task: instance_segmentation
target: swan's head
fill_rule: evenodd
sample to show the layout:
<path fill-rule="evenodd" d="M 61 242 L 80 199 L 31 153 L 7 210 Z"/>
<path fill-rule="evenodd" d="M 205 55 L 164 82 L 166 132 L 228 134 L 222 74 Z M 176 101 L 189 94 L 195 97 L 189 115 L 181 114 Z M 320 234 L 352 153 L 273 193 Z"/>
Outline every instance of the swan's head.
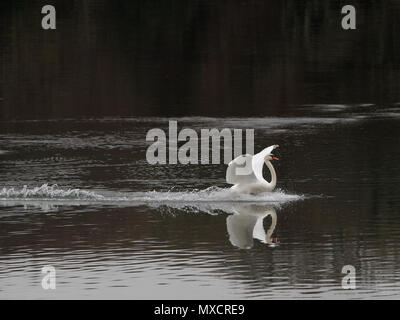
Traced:
<path fill-rule="evenodd" d="M 272 154 L 265 156 L 264 160 L 267 161 L 278 160 L 280 159 Z"/>
<path fill-rule="evenodd" d="M 267 161 L 278 160 L 280 159 L 271 152 L 275 149 L 279 147 L 278 145 L 273 145 L 263 150 L 264 154 L 265 154 L 264 159 L 265 163 Z"/>

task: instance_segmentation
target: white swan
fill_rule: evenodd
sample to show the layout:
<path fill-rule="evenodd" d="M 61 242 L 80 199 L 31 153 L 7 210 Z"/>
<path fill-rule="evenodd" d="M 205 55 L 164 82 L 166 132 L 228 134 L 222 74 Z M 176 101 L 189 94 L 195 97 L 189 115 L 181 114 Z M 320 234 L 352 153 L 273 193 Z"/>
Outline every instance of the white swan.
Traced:
<path fill-rule="evenodd" d="M 231 190 L 239 193 L 250 194 L 257 194 L 263 192 L 269 192 L 274 190 L 277 182 L 277 178 L 275 170 L 270 161 L 279 159 L 277 157 L 273 156 L 272 151 L 279 146 L 277 145 L 273 145 L 252 156 L 249 154 L 239 156 L 229 163 L 226 173 L 226 179 L 227 183 L 232 184 Z M 266 181 L 263 177 L 262 173 L 264 162 L 271 172 L 271 182 Z"/>
<path fill-rule="evenodd" d="M 227 216 L 226 224 L 230 242 L 235 246 L 244 249 L 248 249 L 253 247 L 253 239 L 257 239 L 262 242 L 270 246 L 274 245 L 277 241 L 276 238 L 272 238 L 272 235 L 275 229 L 277 222 L 277 215 L 275 209 L 272 207 L 266 207 L 262 205 L 246 204 L 248 205 L 240 205 L 234 207 L 235 214 Z M 262 222 L 267 216 L 271 216 L 272 220 L 269 228 L 266 233 Z"/>

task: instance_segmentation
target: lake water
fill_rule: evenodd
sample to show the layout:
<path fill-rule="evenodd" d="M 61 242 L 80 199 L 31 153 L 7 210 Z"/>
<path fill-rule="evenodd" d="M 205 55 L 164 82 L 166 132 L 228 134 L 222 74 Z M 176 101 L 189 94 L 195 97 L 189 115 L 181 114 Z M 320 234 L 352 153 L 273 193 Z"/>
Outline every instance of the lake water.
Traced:
<path fill-rule="evenodd" d="M 115 118 L 78 120 L 2 121 L 0 125 L 0 298 L 78 298 L 125 298 L 181 299 L 196 298 L 219 299 L 336 298 L 400 298 L 400 218 L 400 109 L 398 103 L 379 108 L 374 105 L 298 105 L 284 116 L 248 118 L 215 118 L 193 117 L 176 118 L 179 128 L 255 128 L 255 152 L 269 145 L 278 144 L 279 161 L 274 162 L 278 177 L 277 190 L 270 194 L 238 198 L 229 194 L 225 180 L 226 165 L 149 165 L 146 161 L 146 132 L 153 127 L 167 130 L 169 118 Z M 42 277 L 41 268 L 51 264 L 56 270 L 56 290 L 44 290 L 41 286 Z M 356 269 L 356 290 L 342 290 L 342 267 L 350 264 Z"/>

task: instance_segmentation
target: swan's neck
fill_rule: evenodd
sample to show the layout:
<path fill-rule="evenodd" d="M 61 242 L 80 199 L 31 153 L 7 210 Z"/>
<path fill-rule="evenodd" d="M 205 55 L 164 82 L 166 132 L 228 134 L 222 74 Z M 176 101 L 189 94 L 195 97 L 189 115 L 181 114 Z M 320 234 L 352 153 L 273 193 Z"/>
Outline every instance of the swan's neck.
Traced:
<path fill-rule="evenodd" d="M 271 176 L 271 182 L 264 181 L 267 183 L 270 190 L 271 191 L 276 187 L 277 179 L 276 172 L 270 161 L 265 161 L 266 165 L 268 168 L 270 172 Z"/>

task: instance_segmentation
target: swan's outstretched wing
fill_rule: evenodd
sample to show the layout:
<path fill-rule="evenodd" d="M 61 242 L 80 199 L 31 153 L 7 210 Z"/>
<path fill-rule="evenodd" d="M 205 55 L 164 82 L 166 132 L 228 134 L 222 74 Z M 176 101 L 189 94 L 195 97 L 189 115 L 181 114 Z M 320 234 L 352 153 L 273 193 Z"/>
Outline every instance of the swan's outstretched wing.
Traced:
<path fill-rule="evenodd" d="M 226 173 L 226 180 L 228 184 L 233 184 L 246 183 L 244 184 L 254 183 L 258 181 L 256 177 L 253 172 L 252 164 L 252 160 L 253 156 L 249 154 L 244 154 L 246 155 L 241 155 L 236 158 L 229 163 Z"/>
<path fill-rule="evenodd" d="M 252 157 L 252 163 L 253 171 L 255 176 L 257 180 L 264 181 L 262 172 L 265 161 L 264 160 L 266 156 L 271 154 L 274 149 L 278 147 L 278 145 L 273 145 L 266 148 Z"/>

